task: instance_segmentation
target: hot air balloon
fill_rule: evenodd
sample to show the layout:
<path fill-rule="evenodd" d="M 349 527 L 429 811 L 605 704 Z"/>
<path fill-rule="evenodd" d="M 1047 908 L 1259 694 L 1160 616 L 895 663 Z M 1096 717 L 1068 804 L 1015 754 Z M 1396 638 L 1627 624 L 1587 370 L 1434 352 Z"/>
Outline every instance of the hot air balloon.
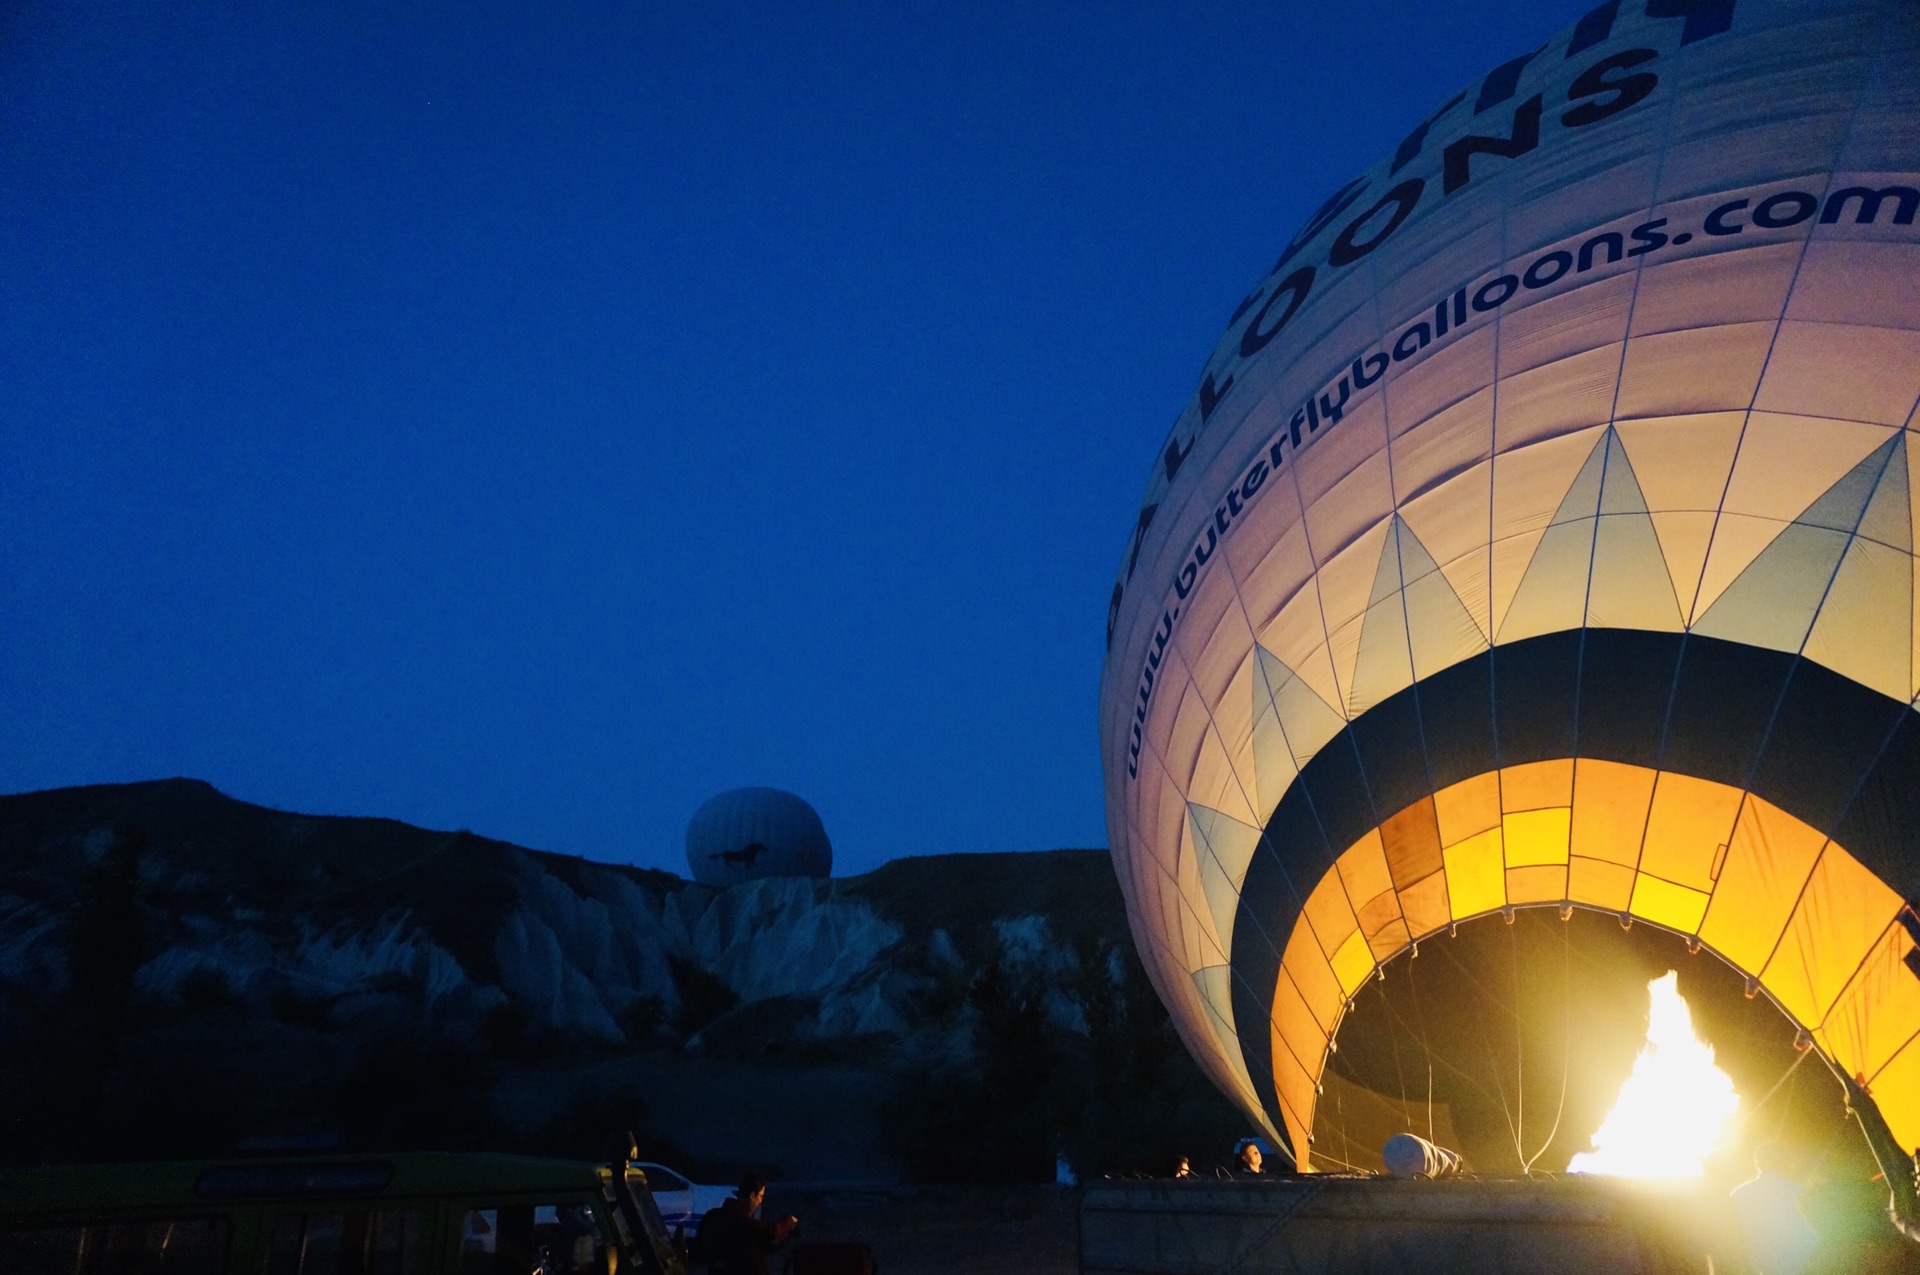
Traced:
<path fill-rule="evenodd" d="M 1627 0 L 1602 4 L 1538 49 L 1501 63 L 1416 120 L 1392 151 L 1327 199 L 1238 306 L 1158 458 L 1113 588 L 1100 707 L 1108 828 L 1137 948 L 1189 1047 L 1211 1078 L 1305 1170 L 1342 1165 L 1315 1137 L 1384 1095 L 1397 1111 L 1449 1079 L 1379 1043 L 1452 1033 L 1457 1071 L 1476 1065 L 1475 971 L 1514 966 L 1578 987 L 1655 941 L 1702 956 L 1842 1079 L 1884 1158 L 1920 1137 L 1920 809 L 1913 500 L 1920 489 L 1920 10 L 1905 0 Z M 1662 967 L 1630 972 L 1644 1023 L 1646 981 Z M 1366 1000 L 1372 979 L 1398 996 Z"/>
<path fill-rule="evenodd" d="M 749 787 L 725 791 L 704 802 L 691 819 L 686 834 L 686 854 L 693 879 L 703 884 L 722 887 L 770 877 L 828 877 L 832 870 L 832 849 L 822 821 L 811 805 L 795 794 L 770 787 Z"/>

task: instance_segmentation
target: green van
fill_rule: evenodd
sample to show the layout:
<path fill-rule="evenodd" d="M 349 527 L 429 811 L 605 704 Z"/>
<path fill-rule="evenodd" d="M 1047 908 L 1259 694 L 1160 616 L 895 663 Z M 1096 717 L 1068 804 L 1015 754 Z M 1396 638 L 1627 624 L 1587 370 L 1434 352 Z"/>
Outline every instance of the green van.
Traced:
<path fill-rule="evenodd" d="M 333 1156 L 155 1164 L 80 1165 L 0 1170 L 0 1271 L 10 1275 L 669 1275 L 682 1275 L 683 1265 L 638 1168 L 504 1155 L 405 1153 L 379 1156 Z"/>

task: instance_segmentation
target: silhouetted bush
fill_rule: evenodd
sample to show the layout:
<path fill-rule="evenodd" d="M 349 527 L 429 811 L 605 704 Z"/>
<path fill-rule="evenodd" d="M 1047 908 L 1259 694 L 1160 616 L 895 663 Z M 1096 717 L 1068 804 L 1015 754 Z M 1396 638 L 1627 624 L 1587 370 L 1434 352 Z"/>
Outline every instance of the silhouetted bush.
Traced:
<path fill-rule="evenodd" d="M 668 962 L 682 1001 L 682 1007 L 675 1024 L 676 1028 L 685 1035 L 691 1036 L 739 1004 L 739 998 L 719 977 L 699 966 L 674 956 L 668 956 Z"/>
<path fill-rule="evenodd" d="M 190 1012 L 202 1012 L 229 1007 L 238 1003 L 230 979 L 218 968 L 203 965 L 192 969 L 182 980 L 178 992 L 181 1005 Z"/>
<path fill-rule="evenodd" d="M 912 1178 L 929 1181 L 1050 1181 L 1062 1154 L 1080 1175 L 1164 1170 L 1176 1154 L 1188 1154 L 1198 1163 L 1229 1147 L 1244 1121 L 1192 1064 L 1132 953 L 1082 944 L 1076 975 L 1052 981 L 1034 969 L 1015 969 L 996 959 L 977 972 L 967 992 L 972 1015 L 972 1059 L 926 1073 L 900 1077 L 883 1111 L 883 1144 Z M 1064 993 L 1086 1022 L 1084 1035 L 1047 1010 L 1056 993 Z"/>
<path fill-rule="evenodd" d="M 618 1015 L 618 1024 L 629 1042 L 638 1045 L 650 1044 L 667 1024 L 664 1004 L 661 998 L 654 996 L 639 996 L 629 1002 Z"/>
<path fill-rule="evenodd" d="M 528 1024 L 525 1012 L 510 1000 L 497 1003 L 486 1013 L 481 1025 L 481 1032 L 492 1054 L 501 1057 L 516 1057 L 523 1051 L 528 1037 Z"/>

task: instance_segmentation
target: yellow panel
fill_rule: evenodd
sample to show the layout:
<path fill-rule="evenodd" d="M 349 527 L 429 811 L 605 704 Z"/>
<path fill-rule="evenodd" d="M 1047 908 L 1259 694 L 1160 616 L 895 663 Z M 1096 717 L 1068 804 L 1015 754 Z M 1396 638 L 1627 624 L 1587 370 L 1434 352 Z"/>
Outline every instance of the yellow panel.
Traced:
<path fill-rule="evenodd" d="M 1305 1172 L 1309 1167 L 1307 1137 L 1311 1127 L 1314 1110 L 1314 1084 L 1305 1072 L 1289 1062 L 1276 1067 L 1274 1075 L 1275 1088 L 1281 1104 L 1283 1118 L 1290 1141 L 1298 1156 L 1298 1168 Z"/>
<path fill-rule="evenodd" d="M 1502 823 L 1506 865 L 1511 868 L 1551 864 L 1563 865 L 1568 861 L 1571 809 L 1563 807 L 1519 811 L 1505 816 Z"/>
<path fill-rule="evenodd" d="M 1656 776 L 1650 769 L 1581 757 L 1576 765 L 1575 792 L 1571 829 L 1571 852 L 1576 855 L 1631 867 L 1637 864 Z M 1627 906 L 1624 895 L 1617 906 Z"/>
<path fill-rule="evenodd" d="M 1439 834 L 1436 827 L 1434 802 L 1424 798 L 1386 820 L 1380 828 L 1386 862 L 1394 884 L 1402 888 L 1439 870 L 1442 865 Z"/>
<path fill-rule="evenodd" d="M 1749 794 L 1743 806 L 1700 936 L 1733 963 L 1751 972 L 1764 967 L 1790 917 L 1802 887 L 1826 843 L 1822 834 L 1763 800 Z"/>
<path fill-rule="evenodd" d="M 1724 847 L 1728 845 L 1744 793 L 1739 789 L 1670 772 L 1662 772 L 1656 785 L 1639 865 L 1640 870 L 1703 892 L 1711 891 Z"/>
<path fill-rule="evenodd" d="M 1274 992 L 1271 1022 L 1274 1033 L 1274 1063 L 1277 1071 L 1283 1061 L 1295 1061 L 1311 1073 L 1316 1071 L 1325 1052 L 1328 1033 L 1316 1019 L 1293 980 L 1283 971 L 1277 980 Z"/>
<path fill-rule="evenodd" d="M 1489 772 L 1447 787 L 1434 795 L 1433 802 L 1437 818 L 1440 844 L 1451 845 L 1498 826 L 1501 821 L 1501 795 L 1499 774 Z"/>
<path fill-rule="evenodd" d="M 1329 1034 L 1317 1023 L 1294 982 L 1283 972 L 1276 982 L 1269 1022 L 1275 1071 L 1284 1063 L 1292 1063 L 1312 1074 L 1325 1056 Z"/>
<path fill-rule="evenodd" d="M 1376 902 L 1388 903 L 1392 908 L 1392 915 L 1382 924 L 1370 927 L 1363 917 L 1363 932 L 1366 936 L 1368 947 L 1376 962 L 1383 962 L 1412 942 L 1412 933 L 1400 912 L 1397 897 L 1389 893 Z"/>
<path fill-rule="evenodd" d="M 1379 830 L 1375 830 L 1356 843 L 1340 856 L 1336 865 L 1350 901 L 1357 906 L 1363 905 L 1382 893 L 1391 890 L 1392 884 Z"/>
<path fill-rule="evenodd" d="M 1627 911 L 1633 890 L 1635 873 L 1631 867 L 1612 862 L 1576 856 L 1570 858 L 1568 898 L 1575 902 L 1615 912 Z"/>
<path fill-rule="evenodd" d="M 1568 869 L 1564 864 L 1549 866 L 1528 866 L 1508 869 L 1506 873 L 1506 887 L 1509 901 L 1515 904 L 1557 902 L 1567 897 Z"/>
<path fill-rule="evenodd" d="M 1909 527 L 1920 527 L 1920 444 L 1920 440 L 1909 438 L 1905 449 L 1908 469 Z M 1916 601 L 1915 621 L 1911 626 L 1913 644 L 1911 664 L 1915 678 L 1912 694 L 1914 698 L 1920 698 L 1920 558 L 1915 559 L 1916 576 L 1912 594 Z"/>
<path fill-rule="evenodd" d="M 1308 926 L 1296 923 L 1287 941 L 1282 967 L 1323 1033 L 1331 1033 L 1338 1020 L 1345 998 L 1329 962 L 1321 951 Z"/>
<path fill-rule="evenodd" d="M 1446 848 L 1444 852 L 1446 878 L 1453 919 L 1460 919 L 1503 906 L 1506 902 L 1501 832 L 1497 828 Z"/>
<path fill-rule="evenodd" d="M 1692 933 L 1697 929 L 1705 913 L 1709 897 L 1706 892 L 1690 889 L 1641 872 L 1636 878 L 1630 909 L 1634 915 L 1684 933 Z"/>
<path fill-rule="evenodd" d="M 1818 1025 L 1902 905 L 1900 897 L 1844 850 L 1830 842 L 1808 879 L 1792 918 L 1761 978 L 1774 997 L 1805 1026 Z"/>
<path fill-rule="evenodd" d="M 1330 959 L 1358 928 L 1357 920 L 1337 872 L 1328 872 L 1319 881 L 1309 896 L 1304 909 L 1305 917 L 1326 956 Z"/>
<path fill-rule="evenodd" d="M 1374 970 L 1374 961 L 1364 935 L 1356 930 L 1346 941 L 1335 955 L 1332 964 L 1344 992 L 1350 998 Z"/>
<path fill-rule="evenodd" d="M 1823 1047 L 1850 1075 L 1871 1076 L 1886 1064 L 1908 1041 L 1920 1033 L 1920 981 L 1905 964 L 1905 957 L 1916 948 L 1901 924 L 1890 924 L 1822 1025 Z"/>
<path fill-rule="evenodd" d="M 1447 925 L 1452 918 L 1447 890 L 1446 874 L 1442 871 L 1436 871 L 1423 880 L 1399 891 L 1400 904 L 1412 937 L 1417 938 L 1433 932 Z"/>
<path fill-rule="evenodd" d="M 1553 806 L 1566 806 L 1571 803 L 1574 765 L 1572 759 L 1560 759 L 1504 768 L 1500 773 L 1501 806 L 1504 811 L 1530 810 Z"/>
<path fill-rule="evenodd" d="M 1897 1143 L 1903 1148 L 1920 1146 L 1920 1040 L 1907 1045 L 1888 1065 L 1870 1079 L 1868 1091 Z"/>
<path fill-rule="evenodd" d="M 1367 936 L 1367 947 L 1371 947 L 1376 957 L 1381 955 L 1380 942 L 1405 932 L 1405 925 L 1400 918 L 1400 896 L 1389 889 L 1382 889 L 1379 894 L 1363 903 L 1359 909 L 1359 932 Z M 1385 950 L 1394 950 L 1395 945 Z"/>

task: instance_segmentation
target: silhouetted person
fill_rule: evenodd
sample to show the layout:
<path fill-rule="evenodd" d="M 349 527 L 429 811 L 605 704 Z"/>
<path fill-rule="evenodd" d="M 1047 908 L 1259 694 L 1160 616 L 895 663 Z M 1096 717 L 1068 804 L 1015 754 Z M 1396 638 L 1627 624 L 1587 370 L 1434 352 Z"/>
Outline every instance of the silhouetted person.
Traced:
<path fill-rule="evenodd" d="M 625 1167 L 637 1161 L 639 1154 L 637 1140 L 630 1130 L 611 1133 L 604 1144 L 604 1157 L 611 1166 L 617 1169 Z"/>
<path fill-rule="evenodd" d="M 767 1275 L 767 1256 L 791 1233 L 798 1220 L 790 1214 L 775 1222 L 762 1221 L 758 1215 L 767 1188 L 764 1180 L 753 1174 L 744 1178 L 733 1196 L 703 1216 L 697 1235 L 700 1251 L 705 1255 L 710 1275 Z"/>
<path fill-rule="evenodd" d="M 1262 1164 L 1263 1156 L 1258 1144 L 1250 1140 L 1243 1144 L 1239 1150 L 1235 1171 L 1236 1176 L 1264 1176 Z"/>
<path fill-rule="evenodd" d="M 1821 1238 L 1799 1208 L 1803 1184 L 1783 1171 L 1788 1161 L 1779 1143 L 1766 1142 L 1756 1145 L 1754 1153 L 1756 1176 L 1733 1189 L 1731 1196 L 1733 1211 L 1758 1275 L 1797 1275 L 1811 1260 Z"/>

